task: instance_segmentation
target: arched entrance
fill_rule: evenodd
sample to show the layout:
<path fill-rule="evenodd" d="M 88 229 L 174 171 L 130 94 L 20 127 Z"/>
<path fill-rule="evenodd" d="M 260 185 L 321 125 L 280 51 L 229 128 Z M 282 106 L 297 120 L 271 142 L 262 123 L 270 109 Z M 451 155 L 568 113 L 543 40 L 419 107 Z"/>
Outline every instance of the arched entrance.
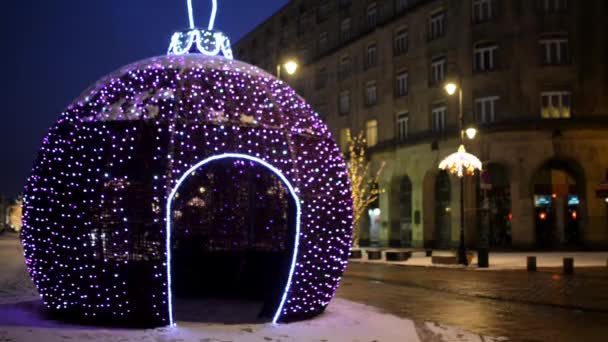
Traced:
<path fill-rule="evenodd" d="M 300 204 L 293 188 L 280 171 L 263 161 L 250 156 L 237 154 L 226 154 L 207 159 L 186 172 L 179 181 L 169 197 L 167 208 L 167 264 L 170 317 L 173 323 L 175 305 L 199 306 L 176 311 L 179 320 L 219 319 L 223 322 L 237 323 L 267 321 L 276 322 L 283 307 L 294 271 L 300 227 Z M 197 317 L 202 308 L 203 314 Z"/>
<path fill-rule="evenodd" d="M 535 214 L 535 223 L 536 243 L 539 248 L 574 247 L 578 247 L 581 243 L 584 215 L 585 181 L 582 170 L 574 163 L 558 160 L 553 160 L 544 164 L 536 173 L 533 178 L 533 187 Z"/>
<path fill-rule="evenodd" d="M 482 222 L 480 232 L 487 234 L 487 241 L 491 248 L 510 248 L 512 244 L 512 230 L 511 226 L 512 212 L 511 193 L 509 176 L 506 169 L 503 165 L 495 163 L 490 163 L 485 168 L 481 175 L 480 189 L 481 193 L 478 197 L 479 202 L 477 207 L 484 208 L 483 201 L 487 201 L 487 210 L 488 217 L 486 222 Z"/>
<path fill-rule="evenodd" d="M 399 201 L 400 206 L 399 210 L 400 216 L 400 225 L 401 247 L 411 247 L 412 241 L 412 182 L 408 176 L 404 176 L 400 182 Z"/>
<path fill-rule="evenodd" d="M 442 171 L 437 174 L 435 181 L 435 248 L 450 248 L 452 243 L 451 232 L 451 184 L 449 175 L 446 171 Z"/>

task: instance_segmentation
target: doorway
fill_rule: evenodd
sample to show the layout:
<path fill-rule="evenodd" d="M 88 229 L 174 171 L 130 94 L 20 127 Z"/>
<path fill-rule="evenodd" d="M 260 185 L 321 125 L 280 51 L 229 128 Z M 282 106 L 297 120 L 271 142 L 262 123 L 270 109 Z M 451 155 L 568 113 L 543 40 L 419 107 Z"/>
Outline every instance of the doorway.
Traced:
<path fill-rule="evenodd" d="M 399 202 L 400 204 L 400 235 L 401 247 L 411 247 L 412 243 L 412 209 L 413 205 L 412 200 L 412 182 L 408 176 L 404 176 L 401 181 L 399 194 L 400 198 Z"/>
<path fill-rule="evenodd" d="M 447 249 L 451 248 L 452 241 L 451 234 L 451 184 L 449 175 L 446 171 L 442 171 L 437 174 L 435 181 L 435 234 L 436 238 L 435 245 L 436 248 Z"/>
<path fill-rule="evenodd" d="M 299 202 L 292 187 L 278 170 L 258 159 L 244 155 L 223 155 L 208 159 L 186 173 L 171 194 L 167 208 L 169 269 L 171 319 L 183 321 L 230 323 L 237 324 L 271 322 L 276 320 L 284 304 L 284 294 L 288 290 L 293 272 L 299 231 Z"/>
<path fill-rule="evenodd" d="M 568 163 L 561 161 L 550 161 L 538 170 L 533 179 L 534 194 L 535 228 L 537 247 L 544 249 L 552 249 L 562 247 L 580 248 L 584 215 L 584 180 L 579 172 Z"/>

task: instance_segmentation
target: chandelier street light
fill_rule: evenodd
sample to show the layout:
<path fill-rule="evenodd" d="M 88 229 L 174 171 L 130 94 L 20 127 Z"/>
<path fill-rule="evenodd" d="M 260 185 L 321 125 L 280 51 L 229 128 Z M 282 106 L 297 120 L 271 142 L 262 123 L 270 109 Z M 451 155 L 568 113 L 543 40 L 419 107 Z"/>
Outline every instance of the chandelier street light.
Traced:
<path fill-rule="evenodd" d="M 482 170 L 482 162 L 475 156 L 466 152 L 465 143 L 465 134 L 469 139 L 473 140 L 477 134 L 477 130 L 472 127 L 465 129 L 464 123 L 463 104 L 463 94 L 462 87 L 455 83 L 451 82 L 445 85 L 444 89 L 449 96 L 453 96 L 458 92 L 459 103 L 460 145 L 458 151 L 444 159 L 440 164 L 439 168 L 458 176 L 460 180 L 460 218 L 461 222 L 460 233 L 460 240 L 458 252 L 458 263 L 466 266 L 468 263 L 465 244 L 465 228 L 464 205 L 464 176 L 471 175 L 477 170 Z"/>

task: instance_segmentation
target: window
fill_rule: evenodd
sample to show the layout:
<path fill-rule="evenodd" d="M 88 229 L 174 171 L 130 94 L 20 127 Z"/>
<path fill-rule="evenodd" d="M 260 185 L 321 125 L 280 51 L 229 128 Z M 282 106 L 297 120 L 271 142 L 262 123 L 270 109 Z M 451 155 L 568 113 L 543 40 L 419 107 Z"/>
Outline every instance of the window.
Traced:
<path fill-rule="evenodd" d="M 472 17 L 474 23 L 479 23 L 490 20 L 496 16 L 496 10 L 497 12 L 495 0 L 473 0 L 472 6 Z"/>
<path fill-rule="evenodd" d="M 376 44 L 369 44 L 366 50 L 365 66 L 368 68 L 376 66 L 377 62 L 377 49 Z"/>
<path fill-rule="evenodd" d="M 318 21 L 322 21 L 328 18 L 329 12 L 329 0 L 321 0 L 320 5 L 318 9 Z"/>
<path fill-rule="evenodd" d="M 395 6 L 396 12 L 400 12 L 405 10 L 408 7 L 409 3 L 408 5 L 409 0 L 395 0 Z"/>
<path fill-rule="evenodd" d="M 351 35 L 351 18 L 347 18 L 342 20 L 340 30 L 340 37 L 341 41 L 345 41 L 349 39 Z"/>
<path fill-rule="evenodd" d="M 368 106 L 372 106 L 376 104 L 377 102 L 377 86 L 376 81 L 371 81 L 366 83 L 366 105 Z"/>
<path fill-rule="evenodd" d="M 314 107 L 318 117 L 322 120 L 326 120 L 326 119 L 328 115 L 328 107 L 327 103 L 320 103 L 315 106 Z"/>
<path fill-rule="evenodd" d="M 378 144 L 378 121 L 376 120 L 371 120 L 366 122 L 366 137 L 367 145 L 368 147 L 372 147 Z"/>
<path fill-rule="evenodd" d="M 488 43 L 484 44 L 479 44 L 475 46 L 474 53 L 474 70 L 478 72 L 482 72 L 495 70 L 497 67 L 497 62 L 498 46 L 493 43 Z"/>
<path fill-rule="evenodd" d="M 339 73 L 338 75 L 340 79 L 344 79 L 350 76 L 352 69 L 351 57 L 347 55 L 348 56 L 343 56 L 340 61 L 339 68 Z"/>
<path fill-rule="evenodd" d="M 544 39 L 540 41 L 542 57 L 543 64 L 548 65 L 561 65 L 569 63 L 569 43 L 567 38 L 553 38 L 549 39 Z"/>
<path fill-rule="evenodd" d="M 444 105 L 440 106 L 436 106 L 432 111 L 432 127 L 434 132 L 438 133 L 445 132 L 446 128 L 446 119 L 447 107 Z"/>
<path fill-rule="evenodd" d="M 304 34 L 305 33 L 308 26 L 308 21 L 306 16 L 302 15 L 298 18 L 297 29 L 297 34 L 300 35 Z"/>
<path fill-rule="evenodd" d="M 394 55 L 397 56 L 408 52 L 408 33 L 407 29 L 400 29 L 395 33 L 394 42 Z"/>
<path fill-rule="evenodd" d="M 408 92 L 408 84 L 409 74 L 407 71 L 403 71 L 399 73 L 398 73 L 396 77 L 396 82 L 395 93 L 397 97 L 407 96 Z"/>
<path fill-rule="evenodd" d="M 329 40 L 327 32 L 322 32 L 319 37 L 319 48 L 321 51 L 325 51 L 328 47 Z"/>
<path fill-rule="evenodd" d="M 497 104 L 500 98 L 497 96 L 489 96 L 475 99 L 475 114 L 477 119 L 480 124 L 487 124 L 495 122 L 496 116 Z"/>
<path fill-rule="evenodd" d="M 407 140 L 409 136 L 409 114 L 408 112 L 405 112 L 398 114 L 397 121 L 398 137 L 399 141 L 403 142 Z"/>
<path fill-rule="evenodd" d="M 344 8 L 350 6 L 352 2 L 352 0 L 340 0 L 339 3 L 340 8 Z"/>
<path fill-rule="evenodd" d="M 446 14 L 443 10 L 432 15 L 429 20 L 429 41 L 444 36 L 446 32 L 446 28 L 447 24 L 446 19 Z"/>
<path fill-rule="evenodd" d="M 556 91 L 552 92 L 545 92 L 541 93 L 541 118 L 546 119 L 551 119 L 570 118 L 572 114 L 571 109 L 572 96 L 571 92 L 567 91 Z"/>
<path fill-rule="evenodd" d="M 351 101 L 350 95 L 350 91 L 343 91 L 340 93 L 339 102 L 339 112 L 342 116 L 343 115 L 350 113 Z"/>
<path fill-rule="evenodd" d="M 324 67 L 317 69 L 316 81 L 315 84 L 316 89 L 321 89 L 326 87 L 327 81 L 327 69 Z"/>
<path fill-rule="evenodd" d="M 444 81 L 445 80 L 446 66 L 447 62 L 445 57 L 441 56 L 443 57 L 438 57 L 433 59 L 431 65 L 431 85 L 437 85 Z"/>
<path fill-rule="evenodd" d="M 377 25 L 378 14 L 377 5 L 374 1 L 373 3 L 372 3 L 368 6 L 367 11 L 367 19 L 368 29 L 374 29 Z"/>
<path fill-rule="evenodd" d="M 569 6 L 569 0 L 537 0 L 539 10 L 540 10 L 545 13 L 550 13 L 554 12 L 567 11 Z"/>
<path fill-rule="evenodd" d="M 340 142 L 340 148 L 342 152 L 347 152 L 349 147 L 349 140 L 351 135 L 351 131 L 350 128 L 342 128 L 340 131 L 340 139 L 339 144 Z"/>

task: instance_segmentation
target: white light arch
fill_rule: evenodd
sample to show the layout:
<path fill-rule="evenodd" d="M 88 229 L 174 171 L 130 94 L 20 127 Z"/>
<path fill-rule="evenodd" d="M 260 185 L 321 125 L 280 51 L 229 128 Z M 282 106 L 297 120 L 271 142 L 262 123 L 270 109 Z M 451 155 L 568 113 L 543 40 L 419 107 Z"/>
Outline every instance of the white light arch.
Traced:
<path fill-rule="evenodd" d="M 224 159 L 243 159 L 255 162 L 265 167 L 277 175 L 288 189 L 293 198 L 296 205 L 296 228 L 293 254 L 288 277 L 281 300 L 276 312 L 273 317 L 272 321 L 273 325 L 277 323 L 283 309 L 288 293 L 290 289 L 297 258 L 299 243 L 301 220 L 301 207 L 300 200 L 294 188 L 280 170 L 270 164 L 259 158 L 244 154 L 234 153 L 226 153 L 210 157 L 196 164 L 182 175 L 172 190 L 167 200 L 166 211 L 166 236 L 167 274 L 167 292 L 169 316 L 170 325 L 175 325 L 173 316 L 171 264 L 171 209 L 173 200 L 182 183 L 194 172 L 198 169 L 211 162 Z"/>

